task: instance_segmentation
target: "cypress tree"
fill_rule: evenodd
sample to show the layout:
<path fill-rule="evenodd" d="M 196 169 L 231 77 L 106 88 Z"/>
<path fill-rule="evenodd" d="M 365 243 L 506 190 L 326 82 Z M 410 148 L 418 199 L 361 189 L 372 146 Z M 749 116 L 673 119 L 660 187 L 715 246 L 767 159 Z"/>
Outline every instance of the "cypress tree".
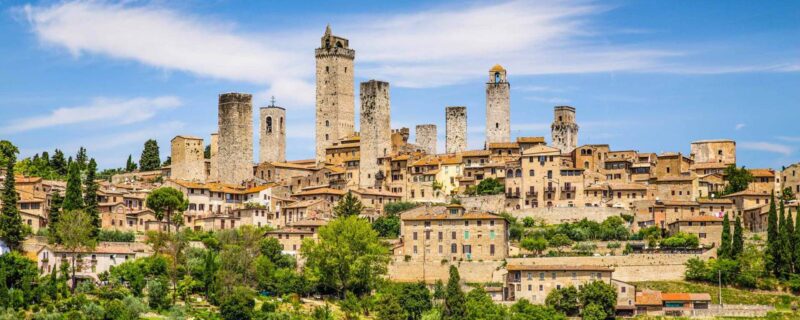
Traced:
<path fill-rule="evenodd" d="M 795 229 L 792 242 L 794 243 L 793 261 L 794 269 L 794 273 L 800 273 L 800 207 L 799 205 L 795 214 Z"/>
<path fill-rule="evenodd" d="M 64 156 L 63 152 L 59 149 L 55 149 L 54 154 L 51 161 L 51 165 L 57 174 L 62 177 L 66 176 L 68 172 L 67 163 Z"/>
<path fill-rule="evenodd" d="M 100 211 L 99 213 L 97 194 L 99 187 L 95 179 L 96 179 L 97 165 L 93 158 L 88 162 L 87 169 L 87 175 L 84 183 L 85 193 L 84 199 L 85 207 L 85 211 L 89 216 L 93 226 L 92 238 L 96 238 L 99 234 L 101 226 Z"/>
<path fill-rule="evenodd" d="M 793 222 L 790 210 L 786 215 L 786 244 L 788 248 L 786 248 L 788 254 L 787 254 L 785 259 L 790 273 L 794 273 L 794 263 L 795 259 L 794 254 L 796 245 L 793 239 L 794 239 L 795 231 L 794 222 Z"/>
<path fill-rule="evenodd" d="M 777 214 L 775 203 L 774 192 L 770 198 L 770 205 L 768 213 L 767 240 L 767 246 L 765 254 L 766 258 L 765 265 L 766 271 L 771 274 L 777 275 L 778 271 L 777 266 L 778 260 L 775 258 L 778 254 L 777 249 L 778 237 Z"/>
<path fill-rule="evenodd" d="M 0 196 L 2 203 L 2 208 L 0 208 L 0 237 L 10 249 L 15 250 L 19 249 L 22 241 L 24 240 L 25 234 L 23 234 L 22 220 L 17 205 L 19 197 L 16 190 L 15 183 L 14 167 L 18 150 L 10 141 L 0 141 L 0 150 L 6 162 L 6 174 L 2 192 Z"/>
<path fill-rule="evenodd" d="M 790 240 L 790 235 L 788 232 L 788 225 L 785 213 L 785 207 L 782 200 L 780 203 L 779 228 L 778 242 L 778 246 L 776 266 L 778 269 L 778 273 L 781 278 L 787 278 L 791 271 L 791 258 L 792 254 Z"/>
<path fill-rule="evenodd" d="M 77 163 L 72 162 L 69 166 L 65 196 L 62 206 L 62 211 L 67 211 L 83 209 L 84 205 L 81 188 L 81 181 L 79 169 Z"/>
<path fill-rule="evenodd" d="M 732 259 L 737 259 L 743 251 L 744 242 L 743 239 L 743 230 L 740 217 L 738 215 L 735 220 L 732 244 L 731 247 L 731 251 L 730 255 Z"/>
<path fill-rule="evenodd" d="M 61 208 L 63 204 L 64 198 L 55 190 L 51 196 L 51 202 L 48 217 L 48 223 L 47 225 L 49 233 L 50 240 L 54 243 L 60 243 L 60 239 L 58 239 L 55 227 L 57 225 Z"/>
<path fill-rule="evenodd" d="M 132 159 L 132 155 L 129 154 L 129 156 L 126 163 L 125 171 L 128 172 L 132 172 L 136 170 L 137 169 L 137 165 Z"/>
<path fill-rule="evenodd" d="M 458 270 L 456 267 L 451 265 L 449 271 L 449 279 L 446 287 L 444 303 L 442 314 L 442 319 L 464 319 L 466 315 L 466 300 L 465 295 L 460 286 L 460 278 Z"/>
<path fill-rule="evenodd" d="M 77 156 L 76 154 L 75 160 L 78 164 L 81 171 L 85 170 L 87 165 L 87 153 L 85 148 L 81 146 L 78 151 Z"/>
<path fill-rule="evenodd" d="M 717 251 L 718 258 L 723 259 L 723 258 L 728 259 L 732 258 L 731 251 L 731 240 L 730 223 L 729 218 L 727 212 L 723 218 L 722 231 L 720 245 Z"/>
<path fill-rule="evenodd" d="M 140 158 L 139 167 L 141 171 L 149 171 L 158 169 L 161 165 L 159 154 L 159 148 L 156 140 L 150 139 L 145 142 L 143 151 Z"/>

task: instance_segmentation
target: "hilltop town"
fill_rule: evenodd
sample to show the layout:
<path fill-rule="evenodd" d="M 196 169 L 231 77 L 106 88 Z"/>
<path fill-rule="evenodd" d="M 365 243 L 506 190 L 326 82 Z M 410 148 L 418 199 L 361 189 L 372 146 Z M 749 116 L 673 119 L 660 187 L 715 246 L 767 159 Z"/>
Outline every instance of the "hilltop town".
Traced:
<path fill-rule="evenodd" d="M 581 316 L 586 319 L 661 316 L 709 317 L 724 316 L 765 317 L 768 313 L 785 312 L 790 319 L 799 300 L 793 293 L 800 289 L 800 227 L 797 223 L 800 163 L 788 164 L 781 170 L 749 167 L 737 161 L 737 141 L 710 136 L 687 142 L 691 153 L 617 150 L 608 144 L 580 144 L 580 106 L 554 106 L 550 137 L 512 136 L 511 71 L 498 64 L 487 69 L 485 106 L 447 106 L 431 112 L 432 117 L 445 116 L 445 129 L 429 123 L 416 123 L 413 142 L 410 128 L 392 127 L 390 83 L 373 79 L 360 84 L 356 93 L 354 71 L 356 51 L 345 37 L 334 35 L 329 25 L 315 50 L 316 76 L 315 158 L 287 160 L 287 113 L 293 109 L 254 100 L 250 93 L 219 93 L 217 130 L 204 137 L 177 135 L 169 143 L 169 162 L 135 169 L 135 164 L 104 179 L 97 179 L 86 158 L 72 160 L 62 180 L 34 175 L 8 159 L 1 170 L 5 194 L 13 198 L 15 210 L 4 203 L 4 215 L 17 212 L 24 236 L 17 245 L 3 238 L 3 252 L 14 251 L 35 265 L 36 279 L 53 277 L 54 297 L 26 299 L 43 303 L 68 296 L 66 288 L 86 288 L 89 298 L 123 292 L 138 297 L 149 297 L 162 280 L 167 301 L 148 304 L 155 313 L 177 303 L 206 312 L 254 308 L 247 300 L 225 310 L 232 288 L 247 287 L 259 302 L 255 312 L 288 312 L 290 302 L 299 316 L 326 312 L 351 319 L 415 319 L 434 308 L 453 319 L 450 291 L 465 290 L 469 301 L 488 302 L 506 316 L 517 312 L 520 320 L 538 317 L 521 311 L 520 301 L 541 307 L 542 319 Z M 386 282 L 406 289 L 423 287 L 428 307 L 414 315 L 382 289 Z M 96 213 L 94 243 L 68 242 L 69 236 L 81 227 L 61 225 L 66 217 L 80 221 L 71 208 Z M 467 141 L 467 116 L 485 111 L 484 148 L 470 151 Z M 765 303 L 765 299 L 725 301 L 717 286 L 745 292 L 756 289 L 781 297 L 782 303 Z M 371 244 L 354 245 L 344 258 L 330 256 L 351 235 Z M 352 279 L 323 281 L 339 263 L 349 266 Z M 152 270 L 152 260 L 167 256 L 162 270 L 132 278 L 137 270 Z M 219 271 L 206 280 L 206 254 Z M 348 306 L 372 296 L 377 306 Z M 270 311 L 260 306 L 272 303 L 269 297 L 283 297 Z M 606 291 L 607 304 L 589 302 Z M 390 318 L 389 306 L 409 315 Z M 3 307 L 25 310 L 28 301 Z M 445 130 L 444 151 L 436 139 Z M 247 311 L 236 318 L 256 318 Z M 42 161 L 40 156 L 17 163 Z M 358 225 L 371 227 L 354 233 Z"/>

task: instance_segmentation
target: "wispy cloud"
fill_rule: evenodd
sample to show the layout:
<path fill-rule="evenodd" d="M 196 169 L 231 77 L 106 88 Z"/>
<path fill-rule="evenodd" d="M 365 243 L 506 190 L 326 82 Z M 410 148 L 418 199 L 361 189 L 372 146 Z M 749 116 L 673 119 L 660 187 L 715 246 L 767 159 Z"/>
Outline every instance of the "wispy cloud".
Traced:
<path fill-rule="evenodd" d="M 778 136 L 777 139 L 788 142 L 800 142 L 800 136 Z"/>
<path fill-rule="evenodd" d="M 181 101 L 177 97 L 169 96 L 146 98 L 142 97 L 124 100 L 108 98 L 96 98 L 89 104 L 85 106 L 67 107 L 58 108 L 48 114 L 9 121 L 0 132 L 9 134 L 57 126 L 85 123 L 103 123 L 126 124 L 144 121 L 153 117 L 161 110 L 181 106 Z"/>
<path fill-rule="evenodd" d="M 775 143 L 767 142 L 740 142 L 739 146 L 744 149 L 759 151 L 763 151 L 767 152 L 776 153 L 786 156 L 790 155 L 793 151 L 791 147 L 784 145 Z"/>
<path fill-rule="evenodd" d="M 735 130 L 740 130 L 746 127 L 746 124 L 744 123 L 739 123 L 735 125 Z"/>

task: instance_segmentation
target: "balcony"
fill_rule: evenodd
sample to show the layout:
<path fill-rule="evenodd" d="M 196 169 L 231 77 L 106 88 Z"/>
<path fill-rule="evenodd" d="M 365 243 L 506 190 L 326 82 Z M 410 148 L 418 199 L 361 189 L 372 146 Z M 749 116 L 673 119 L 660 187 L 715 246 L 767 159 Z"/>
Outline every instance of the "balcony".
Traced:
<path fill-rule="evenodd" d="M 563 186 L 561 189 L 562 192 L 574 192 L 576 191 L 576 187 L 574 186 Z"/>
<path fill-rule="evenodd" d="M 511 193 L 506 193 L 506 198 L 518 198 L 520 197 L 520 193 L 518 192 L 513 192 Z"/>
<path fill-rule="evenodd" d="M 539 193 L 535 191 L 531 192 L 532 191 L 528 191 L 527 193 L 526 191 L 526 197 L 538 197 L 538 195 Z"/>
<path fill-rule="evenodd" d="M 552 193 L 556 192 L 556 188 L 552 186 L 547 186 L 549 187 L 545 187 L 544 190 L 545 193 Z"/>

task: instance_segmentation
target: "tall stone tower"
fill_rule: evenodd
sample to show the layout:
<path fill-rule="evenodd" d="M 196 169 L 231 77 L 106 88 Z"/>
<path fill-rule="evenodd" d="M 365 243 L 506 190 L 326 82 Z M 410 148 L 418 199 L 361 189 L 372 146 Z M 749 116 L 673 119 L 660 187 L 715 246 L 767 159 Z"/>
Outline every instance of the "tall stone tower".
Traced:
<path fill-rule="evenodd" d="M 424 150 L 428 154 L 436 154 L 437 150 L 437 128 L 435 124 L 423 124 L 416 126 L 415 139 L 416 144 Z"/>
<path fill-rule="evenodd" d="M 204 148 L 203 139 L 196 137 L 178 135 L 171 140 L 171 163 L 170 178 L 175 179 L 189 181 L 205 181 L 206 178 L 205 169 Z"/>
<path fill-rule="evenodd" d="M 252 95 L 240 93 L 226 93 L 219 96 L 219 125 L 218 158 L 218 177 L 221 183 L 239 184 L 253 177 L 253 140 Z"/>
<path fill-rule="evenodd" d="M 285 118 L 285 109 L 275 105 L 274 97 L 269 106 L 260 108 L 260 154 L 260 162 L 284 162 L 286 157 L 285 154 L 286 147 Z"/>
<path fill-rule="evenodd" d="M 361 103 L 360 120 L 360 139 L 359 186 L 363 188 L 380 188 L 386 176 L 378 162 L 379 158 L 390 156 L 392 147 L 391 140 L 390 106 L 389 83 L 375 80 L 360 83 L 360 99 Z"/>
<path fill-rule="evenodd" d="M 486 143 L 503 142 L 510 142 L 510 84 L 507 80 L 506 75 L 506 70 L 498 64 L 489 70 L 489 80 L 486 85 Z"/>
<path fill-rule="evenodd" d="M 451 106 L 446 108 L 446 152 L 450 154 L 455 153 L 459 153 L 466 150 L 467 142 L 467 111 L 465 106 Z"/>
<path fill-rule="evenodd" d="M 349 40 L 332 35 L 329 25 L 321 39 L 321 46 L 315 50 L 316 64 L 316 158 L 319 163 L 325 161 L 326 155 L 326 149 L 339 139 L 351 135 L 354 131 L 354 74 L 353 66 L 355 51 L 349 48 Z"/>
<path fill-rule="evenodd" d="M 576 122 L 575 118 L 576 114 L 575 108 L 570 106 L 556 106 L 554 109 L 554 120 L 551 126 L 551 135 L 553 147 L 560 149 L 562 153 L 568 153 L 572 151 L 576 148 L 578 139 L 578 133 L 579 127 Z"/>
<path fill-rule="evenodd" d="M 212 133 L 210 140 L 210 147 L 209 145 L 210 153 L 209 165 L 208 176 L 207 181 L 213 181 L 215 182 L 220 180 L 218 176 L 219 172 L 218 161 L 218 151 L 219 149 L 218 138 L 219 137 L 218 133 Z"/>

